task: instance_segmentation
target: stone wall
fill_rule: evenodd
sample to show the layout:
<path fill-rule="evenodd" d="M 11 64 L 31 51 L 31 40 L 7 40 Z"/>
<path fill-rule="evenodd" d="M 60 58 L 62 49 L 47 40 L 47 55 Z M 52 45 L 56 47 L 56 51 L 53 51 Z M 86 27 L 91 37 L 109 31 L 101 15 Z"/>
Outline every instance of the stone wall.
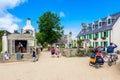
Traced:
<path fill-rule="evenodd" d="M 61 54 L 62 56 L 71 57 L 72 56 L 76 56 L 77 52 L 77 48 L 73 49 L 75 48 L 62 48 L 61 50 Z"/>

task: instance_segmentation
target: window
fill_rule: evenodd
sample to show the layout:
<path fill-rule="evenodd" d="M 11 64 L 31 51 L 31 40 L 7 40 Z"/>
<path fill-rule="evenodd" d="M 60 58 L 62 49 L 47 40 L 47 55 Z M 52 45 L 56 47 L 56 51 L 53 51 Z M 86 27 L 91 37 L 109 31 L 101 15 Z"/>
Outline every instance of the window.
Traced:
<path fill-rule="evenodd" d="M 98 42 L 95 42 L 95 47 L 99 46 L 98 45 Z"/>
<path fill-rule="evenodd" d="M 99 27 L 103 26 L 102 25 L 102 22 L 99 22 Z"/>
<path fill-rule="evenodd" d="M 95 37 L 98 38 L 98 33 L 95 33 Z"/>
<path fill-rule="evenodd" d="M 95 28 L 95 24 L 93 24 L 93 31 Z"/>
<path fill-rule="evenodd" d="M 107 47 L 108 45 L 108 41 L 104 41 L 103 44 L 104 47 Z"/>
<path fill-rule="evenodd" d="M 92 34 L 89 34 L 89 39 L 92 39 Z"/>
<path fill-rule="evenodd" d="M 104 33 L 104 37 L 106 37 L 106 30 Z"/>
<path fill-rule="evenodd" d="M 110 18 L 107 20 L 109 25 L 110 23 L 111 25 L 111 19 Z"/>
<path fill-rule="evenodd" d="M 86 39 L 86 36 L 84 36 L 84 39 Z"/>

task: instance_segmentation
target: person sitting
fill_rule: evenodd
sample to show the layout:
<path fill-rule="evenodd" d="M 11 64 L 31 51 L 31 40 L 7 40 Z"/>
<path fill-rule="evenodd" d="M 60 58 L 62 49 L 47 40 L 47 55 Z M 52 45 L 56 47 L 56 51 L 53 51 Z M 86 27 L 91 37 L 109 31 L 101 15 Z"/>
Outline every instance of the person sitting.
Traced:
<path fill-rule="evenodd" d="M 8 56 L 7 50 L 4 55 L 4 59 L 7 60 L 9 59 L 9 54 Z"/>
<path fill-rule="evenodd" d="M 96 57 L 96 62 L 98 63 L 102 63 L 103 65 L 104 61 L 102 56 L 102 52 L 100 51 L 98 51 Z"/>
<path fill-rule="evenodd" d="M 95 58 L 96 57 L 96 53 L 93 49 L 91 56 L 90 54 L 90 58 Z"/>

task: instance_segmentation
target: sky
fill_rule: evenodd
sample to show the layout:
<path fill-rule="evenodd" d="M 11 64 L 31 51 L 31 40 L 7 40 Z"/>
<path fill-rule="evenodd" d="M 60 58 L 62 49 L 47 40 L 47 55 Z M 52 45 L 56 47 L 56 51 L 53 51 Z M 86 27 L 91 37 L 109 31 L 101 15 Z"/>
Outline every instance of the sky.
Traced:
<path fill-rule="evenodd" d="M 25 26 L 27 17 L 28 18 L 31 18 L 32 25 L 38 32 L 38 26 L 36 22 L 37 22 L 38 18 L 42 15 L 47 11 L 50 11 L 56 14 L 60 17 L 61 21 L 61 25 L 65 26 L 64 27 L 64 32 L 65 34 L 69 34 L 70 31 L 72 31 L 73 39 L 75 39 L 75 38 L 79 32 L 81 28 L 81 24 L 82 22 L 87 23 L 85 24 L 91 23 L 95 21 L 100 19 L 101 18 L 107 17 L 109 15 L 114 14 L 118 12 L 120 12 L 120 0 L 0 0 L 0 30 L 7 30 L 10 32 L 14 32 L 12 31 L 17 30 L 19 31 Z"/>

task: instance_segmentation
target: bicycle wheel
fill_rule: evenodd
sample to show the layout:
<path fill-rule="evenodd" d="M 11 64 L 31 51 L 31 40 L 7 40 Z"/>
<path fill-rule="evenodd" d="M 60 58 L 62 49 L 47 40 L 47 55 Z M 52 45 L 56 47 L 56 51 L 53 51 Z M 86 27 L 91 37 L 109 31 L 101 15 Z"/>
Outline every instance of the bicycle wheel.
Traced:
<path fill-rule="evenodd" d="M 112 66 L 112 59 L 110 59 L 112 58 L 108 59 L 108 65 L 111 66 Z"/>
<path fill-rule="evenodd" d="M 109 61 L 108 60 L 107 54 L 106 56 L 103 56 L 104 63 L 105 62 Z"/>
<path fill-rule="evenodd" d="M 89 66 L 92 66 L 93 64 L 89 62 Z"/>
<path fill-rule="evenodd" d="M 95 69 L 96 67 L 98 69 L 100 66 L 99 62 L 98 64 L 97 62 L 95 65 Z"/>

